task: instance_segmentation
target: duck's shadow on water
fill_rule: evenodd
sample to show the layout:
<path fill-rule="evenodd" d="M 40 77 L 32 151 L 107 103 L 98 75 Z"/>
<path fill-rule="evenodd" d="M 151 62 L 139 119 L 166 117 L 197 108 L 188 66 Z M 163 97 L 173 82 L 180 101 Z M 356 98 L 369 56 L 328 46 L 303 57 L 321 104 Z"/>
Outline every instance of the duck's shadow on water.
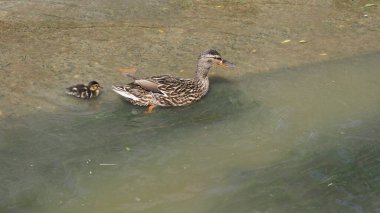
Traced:
<path fill-rule="evenodd" d="M 195 125 L 205 125 L 217 122 L 232 121 L 258 106 L 259 105 L 257 101 L 249 101 L 243 100 L 241 92 L 236 86 L 237 82 L 233 80 L 229 80 L 221 77 L 212 77 L 210 81 L 211 88 L 207 95 L 197 102 L 189 106 L 181 107 L 158 107 L 154 109 L 153 113 L 144 115 L 145 107 L 141 107 L 133 106 L 126 101 L 113 113 L 116 120 L 121 119 L 124 125 L 140 126 L 143 129 L 148 126 L 151 128 L 180 127 L 186 126 L 190 127 Z"/>

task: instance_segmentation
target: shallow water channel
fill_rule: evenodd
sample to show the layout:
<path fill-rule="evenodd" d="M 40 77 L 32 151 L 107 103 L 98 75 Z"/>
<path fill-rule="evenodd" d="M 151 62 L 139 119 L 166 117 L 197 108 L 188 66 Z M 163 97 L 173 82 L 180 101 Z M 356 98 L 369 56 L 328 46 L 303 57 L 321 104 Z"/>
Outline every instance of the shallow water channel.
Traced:
<path fill-rule="evenodd" d="M 129 212 L 144 213 L 199 213 L 346 212 L 380 212 L 380 15 L 379 0 L 320 0 L 316 1 L 250 0 L 112 0 L 19 0 L 0 2 L 0 212 L 21 213 L 73 213 L 80 212 L 103 213 Z M 213 69 L 210 75 L 210 91 L 202 100 L 188 107 L 176 108 L 158 108 L 150 115 L 144 115 L 145 108 L 133 106 L 113 93 L 110 85 L 130 82 L 117 71 L 120 67 L 136 68 L 138 75 L 174 74 L 183 77 L 192 77 L 198 54 L 209 48 L 216 48 L 226 59 L 238 64 L 235 70 Z M 64 93 L 64 87 L 97 79 L 105 89 L 101 96 L 93 100 L 79 100 Z"/>
<path fill-rule="evenodd" d="M 211 78 L 211 89 L 208 95 L 198 103 L 185 108 L 158 108 L 152 115 L 144 115 L 144 109 L 130 105 L 121 99 L 117 99 L 107 107 L 97 108 L 97 100 L 79 103 L 83 108 L 67 108 L 59 113 L 38 113 L 18 118 L 9 118 L 0 124 L 0 170 L 0 211 L 5 212 L 379 212 L 380 174 L 380 110 L 380 88 L 380 53 L 374 53 L 365 56 L 285 69 L 270 73 L 246 74 L 232 80 L 218 77 Z"/>

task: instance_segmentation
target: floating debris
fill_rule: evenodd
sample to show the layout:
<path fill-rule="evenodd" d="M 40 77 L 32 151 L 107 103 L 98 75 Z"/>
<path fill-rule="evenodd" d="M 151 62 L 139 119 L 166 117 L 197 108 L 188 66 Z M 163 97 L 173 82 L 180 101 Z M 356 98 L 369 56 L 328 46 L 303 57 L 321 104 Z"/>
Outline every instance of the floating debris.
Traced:
<path fill-rule="evenodd" d="M 10 65 L 12 63 L 8 63 L 4 65 L 0 64 L 0 69 L 2 69 Z"/>
<path fill-rule="evenodd" d="M 117 69 L 123 74 L 135 74 L 137 71 L 137 69 L 135 68 L 121 68 Z"/>
<path fill-rule="evenodd" d="M 249 52 L 252 54 L 258 53 L 257 52 L 257 50 L 256 49 L 253 49 Z"/>
<path fill-rule="evenodd" d="M 292 40 L 287 39 L 283 41 L 280 43 L 282 44 L 288 43 Z"/>
<path fill-rule="evenodd" d="M 219 5 L 215 7 L 219 8 L 222 8 L 224 6 L 221 5 Z"/>
<path fill-rule="evenodd" d="M 364 8 L 377 7 L 378 5 L 377 4 L 369 3 L 367 4 L 366 5 L 365 3 Z"/>
<path fill-rule="evenodd" d="M 98 165 L 101 166 L 114 166 L 118 164 L 116 164 L 102 163 Z"/>
<path fill-rule="evenodd" d="M 307 43 L 307 41 L 305 40 L 300 40 L 299 43 L 304 44 L 302 43 Z"/>
<path fill-rule="evenodd" d="M 128 150 L 128 152 L 131 151 L 131 147 L 130 149 L 127 145 L 125 148 L 127 152 Z"/>
<path fill-rule="evenodd" d="M 162 33 L 166 32 L 162 29 L 157 30 L 161 33 Z"/>
<path fill-rule="evenodd" d="M 327 56 L 329 54 L 325 53 L 321 53 L 318 55 L 323 56 Z"/>

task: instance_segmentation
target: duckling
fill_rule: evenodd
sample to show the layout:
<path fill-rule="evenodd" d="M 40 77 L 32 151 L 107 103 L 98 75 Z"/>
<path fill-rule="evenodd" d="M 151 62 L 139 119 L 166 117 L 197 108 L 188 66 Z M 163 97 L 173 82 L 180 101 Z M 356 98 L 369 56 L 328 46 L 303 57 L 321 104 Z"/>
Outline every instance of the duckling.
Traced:
<path fill-rule="evenodd" d="M 126 85 L 113 86 L 113 91 L 114 91 L 125 98 L 134 105 L 144 106 L 148 106 L 147 113 L 150 113 L 157 106 L 161 106 L 165 107 L 172 106 L 184 106 L 192 104 L 202 98 L 209 91 L 209 84 L 208 73 L 213 65 L 219 65 L 232 68 L 236 66 L 232 63 L 223 59 L 219 53 L 215 50 L 211 49 L 200 54 L 198 61 L 195 77 L 191 78 L 181 78 L 171 75 L 162 75 L 145 78 L 138 78 L 131 76 L 134 81 Z"/>
<path fill-rule="evenodd" d="M 99 83 L 96 81 L 91 81 L 87 84 L 89 85 L 79 84 L 66 88 L 66 93 L 73 96 L 84 99 L 88 99 L 93 98 L 99 96 L 101 87 Z"/>

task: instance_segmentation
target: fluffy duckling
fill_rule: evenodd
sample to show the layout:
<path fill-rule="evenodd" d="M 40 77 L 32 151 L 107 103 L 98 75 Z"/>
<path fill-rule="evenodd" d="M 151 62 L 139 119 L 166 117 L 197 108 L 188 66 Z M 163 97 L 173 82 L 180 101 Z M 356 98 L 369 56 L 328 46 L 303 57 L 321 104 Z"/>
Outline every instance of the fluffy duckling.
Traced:
<path fill-rule="evenodd" d="M 99 96 L 101 87 L 97 81 L 92 81 L 87 84 L 89 85 L 79 84 L 66 88 L 66 93 L 73 96 L 84 99 L 88 99 L 93 98 Z"/>

